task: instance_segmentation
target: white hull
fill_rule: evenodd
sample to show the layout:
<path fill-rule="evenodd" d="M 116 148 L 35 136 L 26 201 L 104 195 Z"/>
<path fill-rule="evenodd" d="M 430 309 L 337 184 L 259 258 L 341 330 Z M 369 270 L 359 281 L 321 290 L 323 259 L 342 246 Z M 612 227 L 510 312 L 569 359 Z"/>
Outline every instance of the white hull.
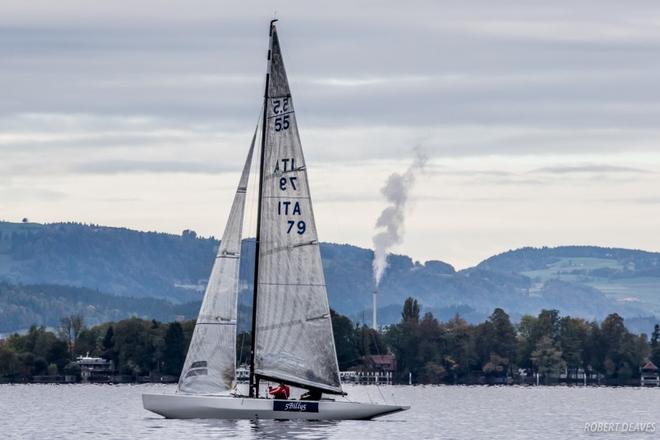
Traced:
<path fill-rule="evenodd" d="M 320 420 L 365 420 L 409 409 L 409 406 L 388 405 L 341 401 L 324 400 L 320 401 L 307 401 L 260 399 L 224 396 L 213 396 L 178 394 L 142 394 L 144 408 L 167 418 L 184 419 L 297 419 Z"/>

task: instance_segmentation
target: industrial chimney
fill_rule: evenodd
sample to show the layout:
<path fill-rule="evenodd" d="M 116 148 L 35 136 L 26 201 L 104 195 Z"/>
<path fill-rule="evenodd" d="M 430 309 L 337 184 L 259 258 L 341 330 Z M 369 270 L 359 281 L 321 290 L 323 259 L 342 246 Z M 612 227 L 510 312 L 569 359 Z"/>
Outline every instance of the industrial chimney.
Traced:
<path fill-rule="evenodd" d="M 372 328 L 376 330 L 378 330 L 377 316 L 377 298 L 378 290 L 377 288 L 373 291 L 372 298 Z"/>

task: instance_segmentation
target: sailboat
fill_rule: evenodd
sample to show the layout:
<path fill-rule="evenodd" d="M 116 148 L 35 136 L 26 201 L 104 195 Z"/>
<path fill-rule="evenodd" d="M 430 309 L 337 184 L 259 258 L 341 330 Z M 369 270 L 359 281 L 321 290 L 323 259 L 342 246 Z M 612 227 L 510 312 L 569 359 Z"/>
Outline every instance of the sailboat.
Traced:
<path fill-rule="evenodd" d="M 294 108 L 274 19 L 268 28 L 270 37 L 260 144 L 258 149 L 260 174 L 259 179 L 252 322 L 252 346 L 248 395 L 236 393 L 236 335 L 241 241 L 247 187 L 257 135 L 255 131 L 205 293 L 188 352 L 175 394 L 143 394 L 143 408 L 168 418 L 271 419 L 368 419 L 409 409 L 405 406 L 355 402 L 330 396 L 345 396 L 341 384 L 319 244 L 312 208 L 306 165 L 303 155 Z M 308 390 L 316 400 L 272 399 L 260 397 L 260 381 L 280 383 Z"/>

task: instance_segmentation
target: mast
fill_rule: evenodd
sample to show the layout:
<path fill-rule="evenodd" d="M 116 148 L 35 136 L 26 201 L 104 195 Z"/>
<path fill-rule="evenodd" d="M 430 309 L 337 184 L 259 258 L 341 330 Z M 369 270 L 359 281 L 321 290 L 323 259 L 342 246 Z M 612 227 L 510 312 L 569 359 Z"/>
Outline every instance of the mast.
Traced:
<path fill-rule="evenodd" d="M 251 353 L 250 370 L 249 397 L 253 398 L 258 396 L 259 379 L 255 373 L 256 333 L 256 328 L 258 284 L 260 244 L 261 218 L 263 188 L 264 170 L 264 158 L 266 135 L 266 129 L 268 105 L 268 97 L 270 74 L 270 66 L 272 39 L 273 26 L 277 19 L 272 19 L 269 25 L 269 46 L 267 60 L 267 70 L 265 84 L 263 109 L 262 124 L 262 130 L 260 150 L 260 166 L 258 196 L 257 223 L 257 227 L 255 241 L 255 256 L 253 290 L 252 319 L 251 334 Z"/>

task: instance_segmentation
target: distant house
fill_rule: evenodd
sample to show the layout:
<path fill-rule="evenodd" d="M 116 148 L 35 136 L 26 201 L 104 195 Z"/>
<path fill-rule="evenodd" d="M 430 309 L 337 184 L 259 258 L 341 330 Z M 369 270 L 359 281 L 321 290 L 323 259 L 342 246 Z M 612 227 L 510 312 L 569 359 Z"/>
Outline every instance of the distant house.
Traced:
<path fill-rule="evenodd" d="M 249 382 L 250 374 L 250 370 L 248 365 L 242 364 L 241 365 L 237 367 L 235 375 L 237 383 L 247 383 Z"/>
<path fill-rule="evenodd" d="M 396 372 L 397 366 L 396 357 L 392 354 L 386 354 L 384 355 L 373 355 L 365 356 L 363 362 L 365 367 L 367 371 L 378 372 L 389 372 L 393 373 Z"/>
<path fill-rule="evenodd" d="M 114 367 L 112 362 L 99 357 L 90 357 L 88 353 L 86 356 L 79 356 L 76 361 L 80 368 L 80 374 L 83 382 L 98 381 L 104 381 L 113 373 Z"/>
<path fill-rule="evenodd" d="M 340 372 L 340 376 L 343 382 L 366 384 L 393 384 L 393 377 L 397 367 L 396 358 L 393 354 L 387 354 L 385 355 L 369 355 L 364 357 L 361 365 L 352 368 L 346 372 Z"/>
<path fill-rule="evenodd" d="M 652 361 L 648 361 L 641 369 L 641 373 L 640 378 L 641 386 L 660 386 L 660 370 Z"/>

